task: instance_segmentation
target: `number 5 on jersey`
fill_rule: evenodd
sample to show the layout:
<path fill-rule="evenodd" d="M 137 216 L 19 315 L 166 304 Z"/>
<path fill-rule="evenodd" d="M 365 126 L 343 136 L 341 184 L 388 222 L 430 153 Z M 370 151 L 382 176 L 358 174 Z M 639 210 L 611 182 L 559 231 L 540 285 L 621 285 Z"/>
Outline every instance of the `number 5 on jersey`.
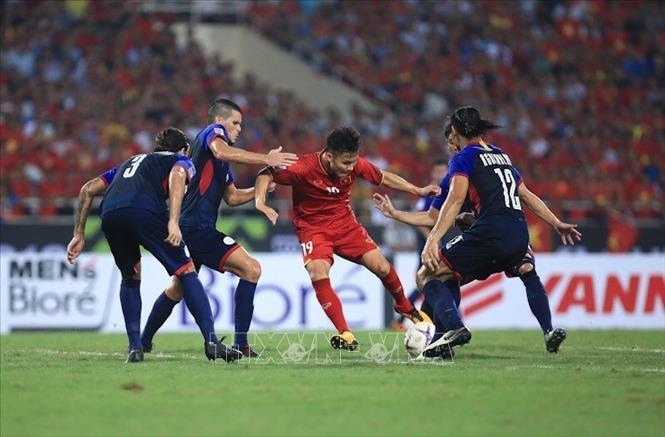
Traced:
<path fill-rule="evenodd" d="M 147 155 L 145 154 L 141 154 L 143 155 L 138 155 L 131 160 L 130 167 L 129 167 L 124 171 L 123 176 L 125 178 L 131 178 L 136 172 L 140 164 L 145 158 Z"/>
<path fill-rule="evenodd" d="M 303 256 L 306 256 L 312 253 L 313 249 L 313 242 L 310 240 L 305 243 L 301 243 L 301 247 L 303 252 Z"/>

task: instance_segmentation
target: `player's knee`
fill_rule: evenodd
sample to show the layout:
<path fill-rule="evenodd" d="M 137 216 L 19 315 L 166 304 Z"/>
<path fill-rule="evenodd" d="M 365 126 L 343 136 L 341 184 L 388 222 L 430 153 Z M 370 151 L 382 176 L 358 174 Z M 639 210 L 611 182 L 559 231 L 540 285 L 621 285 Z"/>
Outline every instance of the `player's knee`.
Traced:
<path fill-rule="evenodd" d="M 385 277 L 386 276 L 390 273 L 391 267 L 390 263 L 386 260 L 384 261 L 386 262 L 382 262 L 377 265 L 374 271 L 377 276 L 381 278 Z"/>
<path fill-rule="evenodd" d="M 140 259 L 134 266 L 131 272 L 124 272 L 123 275 L 123 279 L 131 279 L 139 281 L 141 280 L 141 264 Z"/>
<path fill-rule="evenodd" d="M 534 270 L 534 268 L 533 264 L 527 262 L 527 263 L 522 264 L 519 268 L 519 274 L 522 275 L 526 274 Z"/>
<path fill-rule="evenodd" d="M 176 279 L 174 277 L 174 280 L 170 286 L 164 291 L 167 297 L 173 301 L 180 301 L 183 297 L 183 295 L 182 290 L 180 286 L 180 282 Z"/>
<path fill-rule="evenodd" d="M 257 283 L 262 273 L 260 263 L 252 257 L 243 270 L 242 278 L 250 282 Z"/>
<path fill-rule="evenodd" d="M 319 280 L 324 279 L 328 277 L 328 273 L 325 269 L 321 268 L 309 268 L 307 269 L 311 282 L 315 282 Z"/>
<path fill-rule="evenodd" d="M 421 269 L 417 272 L 416 277 L 416 284 L 418 289 L 422 292 L 423 290 L 424 285 L 429 281 L 430 277 L 429 273 L 426 272 L 425 269 Z"/>

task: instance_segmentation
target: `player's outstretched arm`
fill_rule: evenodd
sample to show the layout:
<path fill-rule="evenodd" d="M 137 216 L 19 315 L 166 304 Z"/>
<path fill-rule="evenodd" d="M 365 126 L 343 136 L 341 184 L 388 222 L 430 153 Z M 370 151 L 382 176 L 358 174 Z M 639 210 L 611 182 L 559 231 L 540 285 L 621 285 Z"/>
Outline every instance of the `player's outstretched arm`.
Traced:
<path fill-rule="evenodd" d="M 385 216 L 410 225 L 419 226 L 431 227 L 435 224 L 438 214 L 438 210 L 431 208 L 427 211 L 418 212 L 398 210 L 394 207 L 388 196 L 375 193 L 373 196 L 375 207 Z"/>
<path fill-rule="evenodd" d="M 217 159 L 228 162 L 248 164 L 254 164 L 272 166 L 283 166 L 287 167 L 295 163 L 298 159 L 297 154 L 281 152 L 282 146 L 272 150 L 267 154 L 258 153 L 252 152 L 228 145 L 224 140 L 218 137 L 214 139 L 210 145 L 210 149 L 215 157 Z"/>
<path fill-rule="evenodd" d="M 73 263 L 82 251 L 85 243 L 84 236 L 85 225 L 94 197 L 100 196 L 106 191 L 107 185 L 101 178 L 97 178 L 90 180 L 84 184 L 80 191 L 79 196 L 78 208 L 75 216 L 73 236 L 67 247 L 67 258 L 70 263 Z"/>
<path fill-rule="evenodd" d="M 577 225 L 563 222 L 550 210 L 541 198 L 533 193 L 522 183 L 519 187 L 519 196 L 522 202 L 526 206 L 542 219 L 553 227 L 560 236 L 564 245 L 574 245 L 576 240 L 581 241 L 582 234 L 576 229 Z"/>
<path fill-rule="evenodd" d="M 468 191 L 468 179 L 463 176 L 454 176 L 451 181 L 450 189 L 445 201 L 438 215 L 438 218 L 434 227 L 427 238 L 425 246 L 421 256 L 421 260 L 428 269 L 435 271 L 438 267 L 441 261 L 439 257 L 439 249 L 438 244 L 440 240 L 455 222 L 456 218 L 462 207 Z"/>
<path fill-rule="evenodd" d="M 273 209 L 266 205 L 266 197 L 271 184 L 274 184 L 272 175 L 268 169 L 263 169 L 256 178 L 254 195 L 255 203 L 255 208 L 266 216 L 273 225 L 275 225 L 279 214 Z"/>
<path fill-rule="evenodd" d="M 255 187 L 240 189 L 236 187 L 234 183 L 230 183 L 226 188 L 224 192 L 224 196 L 225 203 L 229 206 L 233 207 L 237 206 L 242 205 L 249 202 L 254 199 L 255 195 Z M 268 193 L 274 190 L 276 184 L 274 182 L 270 182 L 268 189 Z"/>
<path fill-rule="evenodd" d="M 173 246 L 179 246 L 182 240 L 182 234 L 179 225 L 179 221 L 182 202 L 185 192 L 187 177 L 186 171 L 181 165 L 175 165 L 171 170 L 169 176 L 169 207 L 168 236 L 164 241 Z"/>
<path fill-rule="evenodd" d="M 419 187 L 409 182 L 400 176 L 394 173 L 386 171 L 382 171 L 383 177 L 382 183 L 380 184 L 389 188 L 413 194 L 424 197 L 438 195 L 440 192 L 440 187 L 436 185 L 428 185 L 424 187 Z"/>

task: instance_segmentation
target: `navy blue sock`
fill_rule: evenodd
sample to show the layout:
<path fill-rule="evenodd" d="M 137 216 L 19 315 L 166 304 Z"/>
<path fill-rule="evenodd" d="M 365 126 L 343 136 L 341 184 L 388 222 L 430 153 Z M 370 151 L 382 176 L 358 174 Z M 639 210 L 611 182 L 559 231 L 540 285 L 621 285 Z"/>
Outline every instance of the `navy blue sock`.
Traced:
<path fill-rule="evenodd" d="M 519 277 L 525 285 L 529 305 L 533 314 L 537 319 L 544 333 L 552 330 L 551 312 L 550 310 L 548 297 L 541 281 L 535 270 L 533 270 Z"/>
<path fill-rule="evenodd" d="M 153 338 L 155 334 L 168 318 L 172 312 L 173 308 L 179 302 L 171 300 L 164 292 L 159 295 L 154 304 L 144 329 L 141 339 L 143 345 L 150 346 Z"/>
<path fill-rule="evenodd" d="M 214 331 L 214 323 L 210 303 L 203 287 L 196 273 L 192 272 L 181 276 L 180 279 L 185 303 L 200 329 L 205 342 L 217 342 L 218 339 Z"/>
<path fill-rule="evenodd" d="M 448 287 L 449 288 L 454 300 L 456 307 L 459 308 L 461 301 L 461 294 L 460 285 L 458 281 L 452 280 L 450 280 L 445 283 Z"/>
<path fill-rule="evenodd" d="M 243 279 L 241 279 L 238 284 L 235 294 L 235 344 L 241 346 L 248 346 L 248 331 L 251 323 L 254 307 L 253 302 L 255 291 L 257 284 Z"/>
<path fill-rule="evenodd" d="M 141 299 L 140 292 L 140 280 L 130 279 L 124 279 L 121 281 L 120 294 L 120 300 L 129 342 L 130 349 L 138 349 L 142 348 L 140 336 Z"/>
<path fill-rule="evenodd" d="M 423 290 L 427 300 L 432 307 L 435 316 L 446 330 L 450 330 L 459 328 L 463 326 L 456 304 L 453 294 L 449 286 L 437 279 L 433 279 L 424 286 Z"/>
<path fill-rule="evenodd" d="M 420 310 L 424 312 L 432 319 L 436 328 L 436 332 L 431 341 L 433 342 L 438 340 L 445 332 L 446 328 L 442 321 L 434 314 L 431 307 L 426 298 Z M 451 280 L 446 282 L 446 284 L 449 288 L 456 306 L 459 310 L 461 299 L 461 294 L 459 282 Z"/>

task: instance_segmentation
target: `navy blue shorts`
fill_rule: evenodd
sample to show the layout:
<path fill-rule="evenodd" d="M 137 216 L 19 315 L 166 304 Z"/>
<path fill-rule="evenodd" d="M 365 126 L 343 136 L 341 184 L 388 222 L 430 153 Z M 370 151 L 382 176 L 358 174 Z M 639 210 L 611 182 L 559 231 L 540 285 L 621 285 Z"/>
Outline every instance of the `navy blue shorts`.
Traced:
<path fill-rule="evenodd" d="M 458 236 L 453 238 L 444 245 L 440 253 L 442 259 L 453 272 L 456 279 L 463 283 L 467 283 L 473 280 L 482 280 L 494 273 L 505 271 L 514 268 L 526 254 L 528 246 L 528 231 L 525 223 L 511 218 L 493 220 L 489 223 L 476 223 L 469 229 Z"/>
<path fill-rule="evenodd" d="M 184 239 L 197 271 L 204 265 L 218 271 L 223 272 L 227 258 L 236 250 L 241 246 L 231 237 L 213 228 L 192 228 L 184 226 L 182 229 Z"/>
<path fill-rule="evenodd" d="M 530 244 L 527 248 L 527 251 L 522 258 L 516 265 L 509 269 L 504 272 L 508 278 L 513 278 L 521 276 L 519 269 L 525 264 L 531 264 L 535 270 L 535 256 L 532 250 Z"/>
<path fill-rule="evenodd" d="M 186 255 L 184 243 L 177 247 L 172 246 L 164 241 L 168 235 L 167 217 L 152 212 L 148 210 L 137 208 L 123 208 L 108 212 L 102 218 L 102 223 L 101 227 L 105 235 L 116 263 L 124 278 L 130 278 L 133 274 L 135 265 L 139 262 L 141 255 L 139 246 L 142 246 L 155 256 L 165 268 L 170 275 L 178 275 L 193 265 L 191 259 Z"/>

